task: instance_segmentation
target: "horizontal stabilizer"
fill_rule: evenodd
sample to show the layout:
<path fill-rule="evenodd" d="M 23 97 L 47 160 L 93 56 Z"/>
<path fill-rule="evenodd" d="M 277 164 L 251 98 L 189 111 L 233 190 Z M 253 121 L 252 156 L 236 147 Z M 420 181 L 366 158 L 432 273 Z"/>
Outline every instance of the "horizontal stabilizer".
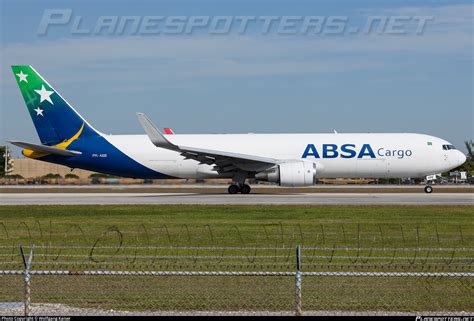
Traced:
<path fill-rule="evenodd" d="M 49 146 L 45 145 L 40 145 L 31 143 L 15 141 L 10 141 L 11 144 L 27 149 L 37 152 L 44 153 L 54 154 L 64 156 L 74 156 L 81 155 L 82 153 L 78 151 L 67 150 L 59 148 Z"/>

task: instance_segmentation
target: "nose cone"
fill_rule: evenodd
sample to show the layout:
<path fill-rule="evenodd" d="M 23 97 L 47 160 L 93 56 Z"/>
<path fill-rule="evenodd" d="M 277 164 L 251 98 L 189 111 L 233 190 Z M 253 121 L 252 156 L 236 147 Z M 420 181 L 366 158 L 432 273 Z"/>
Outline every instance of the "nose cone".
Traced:
<path fill-rule="evenodd" d="M 459 151 L 457 151 L 458 157 L 457 156 L 458 160 L 457 166 L 459 166 L 465 163 L 466 159 L 467 159 L 465 154 Z"/>

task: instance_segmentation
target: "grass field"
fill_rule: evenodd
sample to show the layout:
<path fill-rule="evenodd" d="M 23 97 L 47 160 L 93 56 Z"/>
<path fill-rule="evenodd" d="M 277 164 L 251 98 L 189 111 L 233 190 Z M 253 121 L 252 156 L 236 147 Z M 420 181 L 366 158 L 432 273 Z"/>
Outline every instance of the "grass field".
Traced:
<path fill-rule="evenodd" d="M 329 248 L 326 250 L 306 250 L 302 255 L 313 256 L 304 263 L 350 264 L 355 261 L 359 264 L 372 262 L 401 264 L 414 263 L 412 267 L 424 262 L 429 263 L 439 257 L 438 261 L 451 268 L 462 268 L 466 262 L 456 260 L 458 256 L 468 260 L 472 253 L 469 249 L 474 247 L 473 206 L 172 206 L 145 206 L 4 206 L 0 206 L 0 246 L 81 246 L 85 249 L 62 250 L 61 254 L 79 255 L 74 260 L 82 259 L 96 262 L 101 255 L 115 259 L 128 255 L 142 256 L 151 255 L 201 255 L 214 256 L 237 255 L 273 255 L 290 264 L 294 246 Z M 270 252 L 214 251 L 179 250 L 155 252 L 147 250 L 129 252 L 127 246 L 194 247 L 231 247 L 258 248 L 265 247 L 290 248 L 287 252 L 282 250 Z M 391 248 L 400 249 L 435 248 L 440 249 L 456 249 L 456 251 L 418 251 L 386 250 Z M 149 261 L 136 259 L 132 262 L 150 266 Z M 394 260 L 400 256 L 410 258 Z M 342 248 L 352 248 L 357 250 L 342 250 Z M 157 264 L 165 261 L 154 259 Z M 101 249 L 101 247 L 111 247 L 114 249 Z M 345 259 L 342 256 L 356 256 Z"/>
<path fill-rule="evenodd" d="M 116 244 L 118 234 L 122 235 L 122 245 L 223 246 L 277 246 L 312 245 L 324 243 L 343 245 L 428 246 L 439 244 L 446 246 L 473 245 L 474 223 L 474 206 L 213 206 L 136 205 L 126 206 L 0 206 L 0 245 L 80 245 L 91 246 L 95 243 L 111 245 Z"/>
<path fill-rule="evenodd" d="M 60 304 L 69 307 L 97 309 L 102 313 L 112 310 L 119 311 L 135 311 L 148 312 L 169 311 L 173 313 L 189 311 L 210 311 L 210 313 L 230 311 L 247 312 L 293 312 L 294 308 L 295 287 L 293 277 L 238 277 L 174 276 L 156 277 L 138 276 L 130 277 L 104 276 L 98 277 L 76 276 L 32 276 L 32 303 Z M 319 311 L 346 313 L 361 311 L 399 311 L 412 312 L 419 311 L 446 314 L 451 311 L 464 311 L 471 314 L 474 309 L 472 281 L 449 278 L 368 278 L 346 277 L 303 277 L 302 294 L 302 307 L 304 312 Z M 22 281 L 20 276 L 14 278 L 10 276 L 3 281 L 4 288 L 0 290 L 0 300 L 11 300 L 20 301 L 22 297 Z"/>
<path fill-rule="evenodd" d="M 0 246 L 4 246 L 0 263 L 11 269 L 21 269 L 17 245 L 81 247 L 70 249 L 35 249 L 33 269 L 195 270 L 294 271 L 294 246 L 303 245 L 302 267 L 304 271 L 338 271 L 342 270 L 456 272 L 473 271 L 474 226 L 472 206 L 36 206 L 0 206 Z M 141 311 L 207 310 L 238 311 L 289 311 L 293 308 L 294 286 L 292 277 L 128 277 L 54 276 L 34 276 L 32 282 L 33 302 L 66 304 L 73 307 Z M 353 311 L 474 311 L 472 279 L 442 278 L 420 278 L 304 277 L 303 284 L 303 310 Z M 0 301 L 21 300 L 22 292 L 21 276 L 3 276 Z M 232 247 L 236 249 L 216 249 L 216 247 Z"/>

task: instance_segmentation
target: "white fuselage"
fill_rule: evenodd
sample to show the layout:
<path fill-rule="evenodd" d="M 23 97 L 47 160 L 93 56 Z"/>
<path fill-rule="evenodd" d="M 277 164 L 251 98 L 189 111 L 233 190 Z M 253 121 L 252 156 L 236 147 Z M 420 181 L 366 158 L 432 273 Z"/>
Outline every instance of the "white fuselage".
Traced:
<path fill-rule="evenodd" d="M 442 146 L 450 143 L 439 138 L 421 134 L 410 134 L 369 133 L 365 134 L 205 134 L 193 135 L 189 134 L 167 135 L 167 139 L 177 145 L 249 155 L 257 155 L 263 157 L 287 161 L 304 160 L 316 163 L 317 178 L 379 178 L 402 177 L 417 177 L 444 172 L 460 165 L 465 161 L 465 156 L 458 149 L 444 150 Z M 146 135 L 104 135 L 104 138 L 128 156 L 149 169 L 171 176 L 181 178 L 205 178 L 230 177 L 226 174 L 219 174 L 212 165 L 200 164 L 197 160 L 186 159 L 178 152 L 155 147 Z"/>

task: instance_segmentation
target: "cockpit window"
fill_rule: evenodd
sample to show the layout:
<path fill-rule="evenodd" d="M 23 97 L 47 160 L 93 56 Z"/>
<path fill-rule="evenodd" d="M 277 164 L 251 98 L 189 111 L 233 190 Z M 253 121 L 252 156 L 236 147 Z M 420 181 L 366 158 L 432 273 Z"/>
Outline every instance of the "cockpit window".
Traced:
<path fill-rule="evenodd" d="M 443 146 L 443 150 L 452 150 L 456 149 L 454 145 L 443 145 L 442 148 Z"/>

